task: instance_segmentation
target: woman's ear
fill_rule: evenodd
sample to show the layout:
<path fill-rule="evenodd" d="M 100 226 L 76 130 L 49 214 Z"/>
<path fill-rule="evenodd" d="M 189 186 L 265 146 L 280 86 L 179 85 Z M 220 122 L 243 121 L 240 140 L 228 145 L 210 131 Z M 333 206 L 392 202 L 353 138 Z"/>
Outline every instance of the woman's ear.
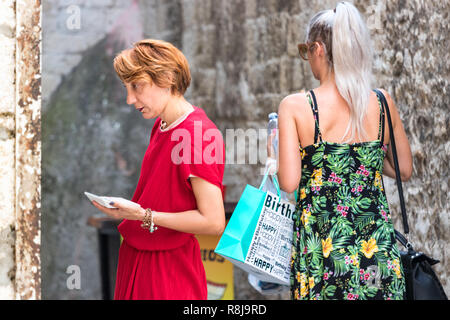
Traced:
<path fill-rule="evenodd" d="M 316 42 L 314 51 L 317 56 L 321 58 L 324 57 L 325 53 L 324 47 L 323 47 L 324 45 L 322 43 L 318 42 Z"/>

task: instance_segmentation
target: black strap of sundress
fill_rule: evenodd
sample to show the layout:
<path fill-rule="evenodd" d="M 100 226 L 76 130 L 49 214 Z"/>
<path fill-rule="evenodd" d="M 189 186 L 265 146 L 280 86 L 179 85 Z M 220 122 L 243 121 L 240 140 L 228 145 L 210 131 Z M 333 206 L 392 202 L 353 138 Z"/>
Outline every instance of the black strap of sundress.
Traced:
<path fill-rule="evenodd" d="M 377 99 L 379 104 L 380 110 L 380 114 L 379 129 L 378 138 L 380 141 L 381 146 L 384 145 L 385 126 L 385 110 L 384 105 L 385 104 L 381 103 L 381 100 L 377 93 Z"/>
<path fill-rule="evenodd" d="M 394 162 L 394 166 L 396 177 L 396 181 L 400 202 L 404 231 L 405 235 L 409 233 L 409 227 L 407 219 L 406 209 L 405 204 L 400 173 L 396 148 L 392 122 L 387 101 L 386 101 L 385 97 L 381 91 L 377 89 L 373 89 L 379 98 L 386 112 L 388 123 L 390 135 L 390 140 L 392 148 L 393 158 Z"/>
<path fill-rule="evenodd" d="M 316 97 L 313 90 L 310 90 L 309 92 L 311 97 L 313 101 L 312 102 L 314 103 L 310 103 L 312 110 L 315 122 L 315 127 L 314 144 L 318 143 L 317 142 L 317 138 L 321 139 L 320 140 L 321 143 L 322 141 L 322 137 L 319 126 L 319 122 L 318 107 Z"/>

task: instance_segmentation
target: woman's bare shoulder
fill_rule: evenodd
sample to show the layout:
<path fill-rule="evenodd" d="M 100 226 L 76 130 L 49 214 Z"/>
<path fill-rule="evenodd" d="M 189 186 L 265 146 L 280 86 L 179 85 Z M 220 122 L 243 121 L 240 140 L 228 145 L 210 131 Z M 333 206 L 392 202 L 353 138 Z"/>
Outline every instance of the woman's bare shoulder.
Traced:
<path fill-rule="evenodd" d="M 284 113 L 288 113 L 292 115 L 298 114 L 302 112 L 308 104 L 306 94 L 305 92 L 301 92 L 297 93 L 291 94 L 285 97 L 284 97 L 280 103 L 279 110 L 279 114 L 280 112 Z"/>
<path fill-rule="evenodd" d="M 388 106 L 391 110 L 391 108 L 396 109 L 395 103 L 394 102 L 391 96 L 388 92 L 388 91 L 382 88 L 380 88 L 378 89 L 382 92 L 386 99 L 387 104 L 388 102 Z"/>

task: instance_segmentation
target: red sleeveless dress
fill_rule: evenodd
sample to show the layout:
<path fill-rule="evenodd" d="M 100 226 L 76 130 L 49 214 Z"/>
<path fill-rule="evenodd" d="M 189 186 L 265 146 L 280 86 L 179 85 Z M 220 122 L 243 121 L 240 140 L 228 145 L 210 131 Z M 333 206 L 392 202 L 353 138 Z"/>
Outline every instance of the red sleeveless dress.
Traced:
<path fill-rule="evenodd" d="M 180 123 L 163 131 L 160 128 L 160 117 L 156 120 L 151 133 L 150 141 L 141 166 L 140 177 L 132 200 L 143 207 L 163 212 L 179 212 L 197 209 L 196 201 L 189 178 L 190 174 L 199 177 L 219 187 L 223 191 L 223 178 L 225 162 L 225 150 L 222 136 L 217 128 L 201 108 L 195 107 L 193 111 Z M 115 293 L 115 300 L 143 299 L 178 300 L 190 299 L 194 300 L 207 298 L 207 289 L 205 271 L 203 266 L 198 242 L 194 235 L 159 226 L 153 234 L 141 227 L 142 221 L 123 220 L 118 229 L 123 238 L 119 253 Z"/>

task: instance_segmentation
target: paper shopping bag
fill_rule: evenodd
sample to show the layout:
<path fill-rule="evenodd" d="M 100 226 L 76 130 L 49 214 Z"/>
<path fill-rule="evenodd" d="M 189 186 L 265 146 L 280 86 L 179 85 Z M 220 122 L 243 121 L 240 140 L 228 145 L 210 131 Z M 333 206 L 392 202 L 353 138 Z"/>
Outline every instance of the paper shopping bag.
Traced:
<path fill-rule="evenodd" d="M 263 281 L 288 285 L 290 281 L 290 259 L 292 243 L 293 225 L 293 217 L 296 205 L 280 198 L 280 191 L 277 184 L 278 194 L 261 190 L 267 178 L 266 174 L 259 189 L 247 184 L 233 213 L 215 250 L 216 253 L 221 255 L 243 270 L 253 274 Z"/>

